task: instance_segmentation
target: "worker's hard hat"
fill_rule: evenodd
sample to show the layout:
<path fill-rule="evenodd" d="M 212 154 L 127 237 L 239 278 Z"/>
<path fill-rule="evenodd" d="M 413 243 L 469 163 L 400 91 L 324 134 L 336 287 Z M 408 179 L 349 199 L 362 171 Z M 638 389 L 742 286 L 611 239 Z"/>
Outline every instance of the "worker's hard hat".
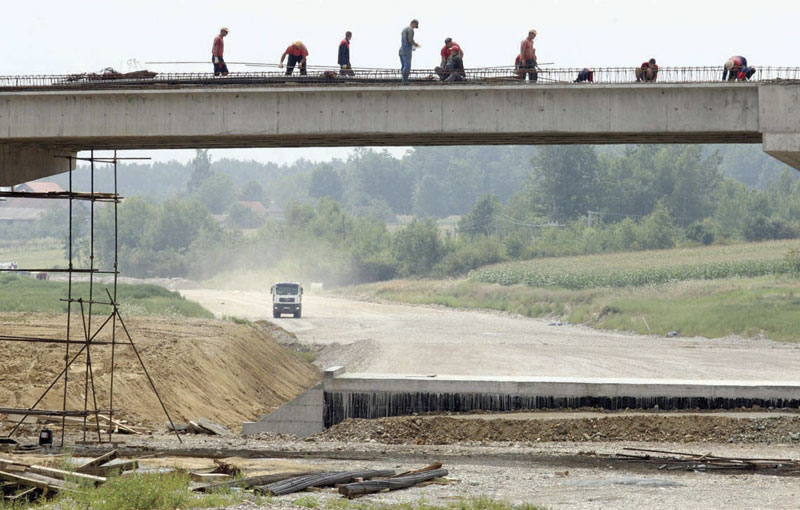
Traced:
<path fill-rule="evenodd" d="M 734 64 L 735 63 L 731 60 L 727 60 L 725 63 L 725 68 L 726 70 L 730 70 L 733 68 Z"/>
<path fill-rule="evenodd" d="M 228 27 L 223 27 L 219 30 L 222 31 L 224 31 L 229 33 L 230 31 Z"/>

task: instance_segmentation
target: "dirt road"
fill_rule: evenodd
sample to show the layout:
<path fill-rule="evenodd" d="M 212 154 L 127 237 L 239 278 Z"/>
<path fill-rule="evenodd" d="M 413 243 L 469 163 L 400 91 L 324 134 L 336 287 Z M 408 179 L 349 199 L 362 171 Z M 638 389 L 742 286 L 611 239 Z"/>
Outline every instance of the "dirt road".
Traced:
<path fill-rule="evenodd" d="M 342 357 L 329 360 L 344 363 L 350 371 L 378 373 L 405 373 L 451 375 L 547 376 L 572 377 L 613 377 L 795 381 L 800 373 L 800 345 L 761 340 L 651 337 L 599 331 L 579 326 L 549 326 L 547 321 L 511 316 L 494 312 L 466 311 L 429 307 L 363 302 L 325 295 L 306 294 L 302 319 L 271 319 L 271 297 L 268 293 L 204 290 L 181 291 L 187 298 L 197 301 L 218 315 L 233 315 L 255 320 L 267 319 L 296 334 L 300 343 L 336 345 Z"/>

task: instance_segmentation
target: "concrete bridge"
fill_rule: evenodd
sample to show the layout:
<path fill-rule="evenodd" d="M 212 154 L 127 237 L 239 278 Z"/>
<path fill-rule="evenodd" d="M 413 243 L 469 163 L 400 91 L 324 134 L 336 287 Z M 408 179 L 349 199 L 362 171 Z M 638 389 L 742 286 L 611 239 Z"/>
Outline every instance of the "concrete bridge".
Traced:
<path fill-rule="evenodd" d="M 440 145 L 517 144 L 717 143 L 761 143 L 767 153 L 800 170 L 800 82 L 752 83 L 542 85 L 511 84 L 390 86 L 370 85 L 336 86 L 208 86 L 90 90 L 33 90 L 0 92 L 0 185 L 11 185 L 67 171 L 67 162 L 53 157 L 90 149 L 126 149 Z"/>

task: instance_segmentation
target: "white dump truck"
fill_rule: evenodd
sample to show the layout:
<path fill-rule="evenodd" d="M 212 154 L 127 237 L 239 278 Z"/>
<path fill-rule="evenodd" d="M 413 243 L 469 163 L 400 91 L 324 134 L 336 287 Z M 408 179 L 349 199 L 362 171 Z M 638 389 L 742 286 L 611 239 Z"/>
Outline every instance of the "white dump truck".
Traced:
<path fill-rule="evenodd" d="M 293 314 L 294 318 L 300 318 L 302 311 L 302 302 L 303 288 L 300 283 L 292 282 L 280 282 L 273 285 L 271 289 L 271 293 L 273 298 L 273 317 L 277 318 L 285 313 L 289 313 Z"/>

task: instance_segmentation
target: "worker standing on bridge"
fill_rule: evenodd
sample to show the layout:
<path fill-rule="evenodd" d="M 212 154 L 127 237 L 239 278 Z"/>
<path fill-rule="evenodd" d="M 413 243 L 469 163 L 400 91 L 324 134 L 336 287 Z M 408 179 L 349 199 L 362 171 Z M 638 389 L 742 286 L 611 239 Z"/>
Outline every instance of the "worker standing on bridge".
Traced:
<path fill-rule="evenodd" d="M 220 75 L 224 76 L 228 76 L 228 69 L 223 59 L 224 47 L 224 43 L 223 39 L 228 35 L 229 31 L 228 27 L 222 27 L 219 34 L 214 39 L 212 47 L 212 60 L 214 73 L 215 77 Z"/>
<path fill-rule="evenodd" d="M 442 81 L 462 81 L 464 78 L 463 51 L 457 43 L 453 42 L 452 38 L 449 37 L 445 39 L 444 45 L 440 53 L 441 57 L 440 65 L 435 70 Z"/>
<path fill-rule="evenodd" d="M 301 77 L 307 75 L 307 65 L 308 49 L 301 41 L 297 41 L 290 45 L 289 45 L 281 57 L 279 67 L 283 67 L 284 61 L 288 55 L 288 60 L 286 68 L 286 76 L 291 76 L 296 65 L 299 65 Z"/>
<path fill-rule="evenodd" d="M 726 61 L 724 68 L 722 79 L 724 81 L 728 80 L 731 81 L 736 80 L 741 81 L 745 81 L 751 77 L 756 72 L 755 68 L 749 67 L 747 59 L 742 56 L 734 56 Z"/>
<path fill-rule="evenodd" d="M 410 25 L 404 28 L 401 33 L 401 45 L 399 53 L 401 64 L 402 83 L 408 86 L 412 57 L 412 52 L 420 46 L 414 39 L 415 31 L 419 26 L 418 20 L 414 19 L 410 22 Z"/>
<path fill-rule="evenodd" d="M 340 75 L 345 76 L 354 76 L 354 75 L 350 61 L 350 41 L 352 37 L 352 31 L 347 31 L 344 38 L 339 45 L 338 54 L 338 63 L 340 66 Z"/>
<path fill-rule="evenodd" d="M 522 41 L 520 47 L 520 63 L 521 79 L 524 81 L 527 74 L 530 82 L 538 82 L 537 61 L 536 52 L 533 43 L 534 40 L 537 35 L 537 30 L 531 29 L 528 34 L 527 38 Z"/>
<path fill-rule="evenodd" d="M 635 73 L 637 82 L 655 82 L 657 78 L 658 72 L 658 66 L 655 58 L 652 58 L 648 61 L 643 63 L 640 67 L 636 68 Z"/>

